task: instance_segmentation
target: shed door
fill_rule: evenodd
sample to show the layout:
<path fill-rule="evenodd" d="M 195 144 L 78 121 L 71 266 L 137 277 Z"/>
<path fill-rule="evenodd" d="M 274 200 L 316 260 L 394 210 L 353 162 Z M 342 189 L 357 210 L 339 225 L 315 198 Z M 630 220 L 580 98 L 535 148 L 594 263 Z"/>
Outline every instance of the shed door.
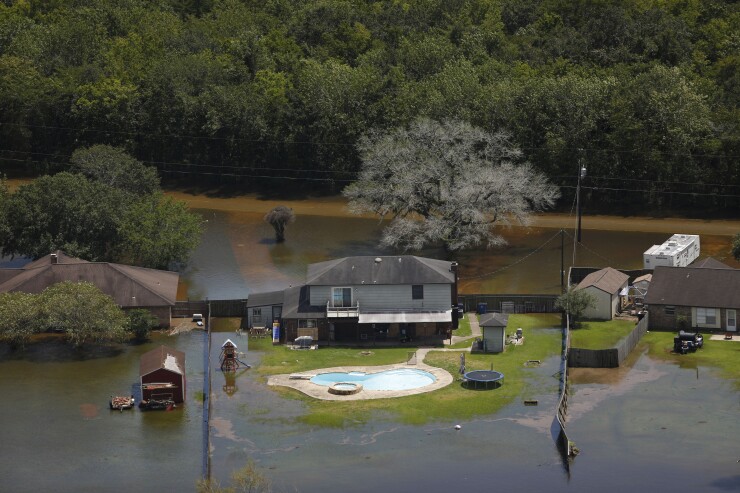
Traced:
<path fill-rule="evenodd" d="M 737 313 L 735 309 L 727 309 L 727 330 L 730 331 L 737 331 Z"/>

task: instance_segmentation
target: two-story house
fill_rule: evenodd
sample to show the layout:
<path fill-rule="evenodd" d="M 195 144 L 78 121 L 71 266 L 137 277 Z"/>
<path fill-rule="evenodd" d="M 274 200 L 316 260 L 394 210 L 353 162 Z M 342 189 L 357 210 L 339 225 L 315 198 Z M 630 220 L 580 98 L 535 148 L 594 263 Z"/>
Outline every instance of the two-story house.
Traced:
<path fill-rule="evenodd" d="M 261 295 L 250 295 L 248 317 L 258 319 L 251 311 L 277 313 L 276 306 L 280 305 L 281 340 L 291 341 L 300 336 L 308 335 L 324 343 L 366 341 L 443 340 L 453 326 L 453 307 L 457 300 L 457 263 L 406 255 L 375 257 L 365 256 L 343 258 L 309 265 L 305 284 L 283 290 L 282 303 L 271 293 L 269 306 L 265 305 Z"/>

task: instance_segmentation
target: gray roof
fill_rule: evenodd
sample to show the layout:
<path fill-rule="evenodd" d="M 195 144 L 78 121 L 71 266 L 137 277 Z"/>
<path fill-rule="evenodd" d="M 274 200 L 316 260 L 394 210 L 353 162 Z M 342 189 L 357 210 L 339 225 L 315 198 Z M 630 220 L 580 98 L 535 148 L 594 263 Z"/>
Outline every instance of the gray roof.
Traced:
<path fill-rule="evenodd" d="M 285 290 L 278 291 L 275 291 L 259 293 L 250 293 L 247 302 L 247 307 L 251 307 L 275 305 L 282 305 L 284 301 L 284 294 Z"/>
<path fill-rule="evenodd" d="M 284 291 L 284 301 L 282 313 L 282 318 L 286 319 L 307 318 L 322 318 L 326 317 L 326 306 L 311 306 L 309 302 L 309 288 L 305 285 L 288 288 Z"/>
<path fill-rule="evenodd" d="M 690 266 L 693 268 L 702 268 L 725 269 L 731 269 L 733 268 L 711 257 L 706 258 L 695 262 Z"/>
<path fill-rule="evenodd" d="M 589 287 L 594 287 L 612 295 L 617 294 L 629 279 L 628 275 L 610 267 L 605 268 L 587 275 L 578 285 L 576 289 L 583 289 Z"/>
<path fill-rule="evenodd" d="M 508 323 L 509 314 L 495 313 L 488 312 L 480 316 L 479 325 L 482 327 L 506 327 Z"/>
<path fill-rule="evenodd" d="M 700 307 L 717 308 L 740 308 L 740 270 L 729 268 L 712 269 L 708 268 L 658 266 L 654 269 L 652 281 L 644 302 L 649 305 L 666 305 Z"/>
<path fill-rule="evenodd" d="M 328 285 L 332 286 L 343 285 L 375 284 L 387 285 L 408 284 L 450 284 L 455 282 L 455 275 L 452 271 L 452 262 L 413 256 L 406 255 L 402 256 L 389 256 L 377 257 L 367 256 L 349 257 L 308 265 L 307 285 Z"/>
<path fill-rule="evenodd" d="M 112 297 L 117 305 L 124 307 L 151 307 L 175 304 L 179 279 L 179 273 L 111 263 L 89 262 L 64 255 L 62 252 L 57 252 L 57 263 L 51 263 L 49 255 L 29 264 L 21 269 L 11 269 L 14 275 L 8 278 L 1 276 L 0 292 L 16 292 L 39 293 L 49 286 L 66 281 L 78 282 L 87 281 L 95 285 L 104 293 Z"/>

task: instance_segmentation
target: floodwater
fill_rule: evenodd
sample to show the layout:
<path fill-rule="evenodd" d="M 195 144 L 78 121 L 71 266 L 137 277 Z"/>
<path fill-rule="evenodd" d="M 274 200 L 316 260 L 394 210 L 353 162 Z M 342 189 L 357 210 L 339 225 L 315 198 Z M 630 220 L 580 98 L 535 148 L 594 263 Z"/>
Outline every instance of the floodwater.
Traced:
<path fill-rule="evenodd" d="M 341 198 L 332 198 L 276 202 L 259 200 L 254 197 L 219 198 L 173 193 L 176 198 L 187 201 L 205 220 L 205 235 L 184 273 L 180 298 L 203 299 L 246 298 L 249 293 L 276 290 L 304 282 L 307 264 L 353 255 L 391 255 L 399 252 L 378 248 L 383 225 L 377 218 L 350 215 Z M 740 267 L 730 254 L 732 236 L 740 231 L 740 221 L 703 221 L 687 219 L 620 218 L 597 216 L 583 218 L 582 245 L 577 246 L 574 254 L 575 218 L 567 215 L 549 214 L 534 217 L 533 227 L 501 228 L 501 234 L 509 241 L 507 246 L 494 249 L 478 249 L 453 254 L 450 259 L 460 262 L 459 287 L 461 293 L 558 294 L 561 288 L 561 265 L 566 273 L 571 265 L 631 269 L 642 268 L 643 252 L 655 244 L 661 244 L 673 233 L 701 234 L 701 257 L 711 256 L 734 267 Z M 287 226 L 285 243 L 275 243 L 273 228 L 263 221 L 264 214 L 277 204 L 293 207 L 297 220 Z M 419 254 L 436 258 L 446 258 L 443 250 L 427 249 Z"/>
<path fill-rule="evenodd" d="M 227 485 L 230 474 L 251 459 L 273 483 L 275 492 L 430 491 L 489 491 L 495 487 L 515 491 L 664 491 L 740 491 L 738 392 L 709 368 L 687 369 L 636 353 L 628 368 L 574 374 L 567 433 L 581 451 L 567 474 L 553 441 L 553 418 L 556 404 L 558 357 L 543 362 L 538 376 L 538 406 L 527 407 L 519 400 L 494 415 L 418 426 L 400 425 L 387 416 L 342 428 L 323 428 L 303 423 L 304 405 L 272 391 L 248 369 L 231 377 L 212 367 L 211 469 L 213 477 Z M 24 492 L 41 491 L 192 491 L 202 471 L 203 446 L 202 407 L 204 333 L 192 332 L 173 337 L 159 335 L 149 344 L 81 353 L 53 340 L 31 345 L 25 353 L 14 353 L 0 345 L 0 491 Z M 223 199 L 172 193 L 186 200 L 207 221 L 205 237 L 182 276 L 180 298 L 244 298 L 251 292 L 278 289 L 303 281 L 308 263 L 349 255 L 393 254 L 377 248 L 381 226 L 375 218 L 348 216 L 340 198 L 272 203 L 249 197 Z M 461 292 L 559 293 L 561 253 L 566 271 L 573 261 L 573 217 L 548 215 L 536 218 L 534 227 L 505 230 L 508 248 L 459 254 Z M 576 265 L 640 268 L 643 251 L 674 233 L 701 233 L 702 252 L 739 268 L 729 257 L 730 236 L 740 231 L 739 221 L 658 220 L 634 218 L 584 218 L 583 245 L 576 252 Z M 162 343 L 187 352 L 188 399 L 185 405 L 171 412 L 110 411 L 106 403 L 110 394 L 135 392 L 140 354 Z M 261 220 L 266 211 L 281 203 L 296 210 L 296 221 L 288 226 L 286 243 L 275 244 L 271 227 Z M 230 336 L 251 365 L 259 365 L 260 353 L 248 351 L 248 340 L 231 332 L 213 333 L 211 360 L 217 363 L 221 344 Z M 430 250 L 421 254 L 441 257 L 443 252 Z M 566 229 L 561 249 L 560 227 Z"/>

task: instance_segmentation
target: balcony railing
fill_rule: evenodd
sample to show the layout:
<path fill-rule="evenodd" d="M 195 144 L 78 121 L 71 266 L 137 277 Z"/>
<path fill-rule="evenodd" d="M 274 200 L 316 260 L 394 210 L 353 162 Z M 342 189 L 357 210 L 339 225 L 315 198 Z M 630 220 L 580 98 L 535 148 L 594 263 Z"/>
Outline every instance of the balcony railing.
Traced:
<path fill-rule="evenodd" d="M 359 317 L 359 303 L 356 303 L 355 305 L 347 307 L 340 307 L 332 306 L 331 302 L 327 302 L 327 318 L 355 318 Z"/>

